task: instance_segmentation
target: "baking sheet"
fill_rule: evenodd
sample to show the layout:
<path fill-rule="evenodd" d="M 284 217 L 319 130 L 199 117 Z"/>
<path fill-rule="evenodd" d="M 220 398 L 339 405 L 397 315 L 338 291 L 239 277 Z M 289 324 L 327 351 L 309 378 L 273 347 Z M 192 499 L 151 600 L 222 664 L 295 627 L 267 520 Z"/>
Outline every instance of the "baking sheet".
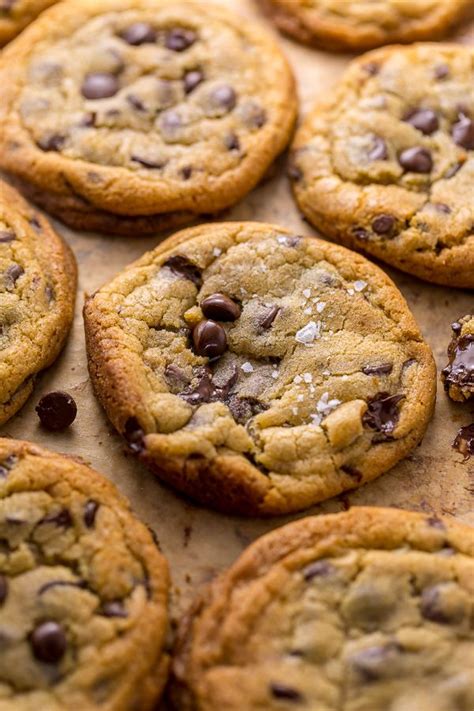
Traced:
<path fill-rule="evenodd" d="M 33 395 L 18 415 L 0 429 L 0 435 L 30 440 L 56 451 L 77 455 L 111 479 L 130 500 L 137 515 L 155 530 L 162 548 L 170 563 L 173 578 L 172 616 L 178 619 L 197 588 L 234 560 L 245 546 L 258 536 L 297 517 L 289 516 L 263 520 L 248 520 L 221 515 L 191 504 L 164 487 L 126 452 L 123 441 L 112 429 L 93 395 L 87 372 L 81 311 L 85 293 L 91 293 L 129 263 L 157 244 L 158 238 L 119 238 L 73 232 L 56 222 L 58 230 L 72 246 L 79 264 L 79 289 L 75 322 L 67 347 L 55 365 L 42 376 Z M 474 525 L 474 458 L 464 463 L 462 456 L 450 447 L 458 428 L 474 420 L 474 405 L 460 405 L 449 402 L 440 385 L 435 416 L 421 445 L 405 460 L 388 473 L 357 491 L 336 498 L 299 515 L 339 511 L 353 505 L 384 505 L 444 514 Z M 439 369 L 445 364 L 447 343 L 450 337 L 450 323 L 473 308 L 474 293 L 433 286 L 384 267 L 404 294 L 434 352 Z M 283 160 L 279 160 L 270 177 L 241 203 L 220 217 L 227 220 L 255 220 L 276 223 L 302 234 L 316 234 L 300 217 L 283 170 Z M 306 48 L 278 37 L 294 68 L 298 80 L 302 116 L 316 98 L 324 96 L 348 63 L 350 56 L 330 54 Z M 65 389 L 73 395 L 79 407 L 75 424 L 66 433 L 48 433 L 41 429 L 34 409 L 41 395 L 54 389 Z M 251 0 L 221 0 L 223 4 L 271 28 Z M 474 22 L 462 27 L 457 40 L 474 44 Z"/>

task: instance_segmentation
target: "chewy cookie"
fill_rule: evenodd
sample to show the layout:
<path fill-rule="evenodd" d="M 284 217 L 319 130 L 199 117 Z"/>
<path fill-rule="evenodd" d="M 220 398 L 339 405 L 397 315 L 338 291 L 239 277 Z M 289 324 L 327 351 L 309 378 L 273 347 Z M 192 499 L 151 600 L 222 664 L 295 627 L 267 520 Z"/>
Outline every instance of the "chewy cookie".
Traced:
<path fill-rule="evenodd" d="M 76 289 L 76 266 L 72 252 L 44 218 L 33 210 L 10 186 L 0 182 L 0 425 L 6 422 L 21 407 L 32 392 L 36 375 L 55 360 L 63 346 L 72 322 Z"/>
<path fill-rule="evenodd" d="M 150 532 L 131 513 L 127 503 L 110 482 L 78 461 L 57 455 L 25 442 L 0 439 L 0 525 L 2 546 L 0 556 L 0 711 L 102 711 L 151 711 L 160 694 L 167 676 L 168 660 L 163 651 L 167 622 L 168 571 L 166 562 L 155 546 Z"/>
<path fill-rule="evenodd" d="M 442 378 L 446 391 L 451 399 L 461 402 L 474 397 L 474 316 L 467 315 L 451 325 L 453 336 L 448 348 L 448 356 L 449 362 L 442 372 Z"/>
<path fill-rule="evenodd" d="M 0 0 L 0 46 L 4 45 L 16 36 L 44 10 L 58 1 L 56 0 Z"/>
<path fill-rule="evenodd" d="M 402 296 L 383 272 L 358 255 L 326 242 L 300 237 L 272 225 L 236 222 L 202 226 L 181 232 L 141 258 L 87 301 L 84 314 L 90 373 L 96 391 L 116 429 L 126 437 L 132 450 L 164 480 L 198 501 L 221 510 L 245 514 L 276 514 L 298 510 L 368 481 L 390 468 L 419 442 L 433 411 L 436 375 L 431 351 L 424 341 Z"/>
<path fill-rule="evenodd" d="M 337 50 L 355 50 L 368 49 L 389 43 L 434 39 L 442 36 L 457 22 L 467 15 L 467 10 L 472 7 L 471 0 L 358 0 L 354 2 L 347 0 L 260 0 L 270 17 L 281 30 L 302 42 Z"/>
<path fill-rule="evenodd" d="M 153 231 L 191 220 L 204 213 L 214 213 L 235 203 L 255 186 L 288 141 L 296 115 L 296 96 L 290 68 L 274 40 L 242 19 L 210 3 L 164 0 L 70 0 L 57 4 L 34 23 L 0 59 L 2 102 L 0 109 L 0 165 L 16 177 L 32 198 L 72 227 L 128 234 Z"/>
<path fill-rule="evenodd" d="M 290 173 L 297 202 L 308 219 L 326 235 L 351 247 L 362 250 L 403 270 L 435 283 L 474 288 L 474 240 L 471 202 L 474 189 L 474 52 L 472 48 L 453 45 L 420 44 L 405 48 L 393 47 L 375 51 L 354 61 L 329 100 L 312 111 L 297 134 Z"/>
<path fill-rule="evenodd" d="M 474 603 L 474 528 L 432 516 L 396 510 L 356 507 L 346 513 L 308 518 L 295 522 L 266 535 L 249 547 L 235 564 L 207 589 L 182 627 L 174 665 L 172 693 L 178 711 L 209 711 L 219 708 L 234 711 L 309 709 L 313 711 L 470 711 L 474 706 L 474 633 L 472 622 Z"/>

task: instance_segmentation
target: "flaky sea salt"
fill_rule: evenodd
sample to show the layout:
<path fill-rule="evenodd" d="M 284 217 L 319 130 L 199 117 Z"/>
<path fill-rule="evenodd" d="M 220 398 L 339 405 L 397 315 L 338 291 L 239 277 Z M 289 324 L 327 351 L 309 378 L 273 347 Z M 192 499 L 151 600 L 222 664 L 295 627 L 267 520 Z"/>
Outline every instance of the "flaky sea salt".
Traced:
<path fill-rule="evenodd" d="M 274 379 L 277 379 L 279 375 L 279 372 L 276 370 L 271 373 L 271 377 Z"/>
<path fill-rule="evenodd" d="M 302 381 L 303 380 L 301 376 L 300 375 L 296 375 L 293 380 L 294 383 L 296 384 L 300 384 Z"/>
<path fill-rule="evenodd" d="M 222 250 L 220 248 L 216 247 L 214 247 L 213 250 L 213 254 L 215 257 L 219 257 L 222 253 Z"/>
<path fill-rule="evenodd" d="M 312 374 L 308 372 L 307 372 L 303 374 L 303 379 L 305 383 L 311 383 L 312 381 Z"/>
<path fill-rule="evenodd" d="M 358 280 L 353 283 L 353 286 L 356 292 L 361 292 L 367 287 L 367 283 L 363 280 Z"/>
<path fill-rule="evenodd" d="M 356 293 L 355 292 L 353 288 L 349 288 L 348 287 L 347 292 L 350 296 L 352 296 Z"/>
<path fill-rule="evenodd" d="M 321 397 L 316 406 L 317 411 L 324 416 L 328 415 L 329 413 L 341 404 L 341 401 L 337 399 L 333 399 L 329 400 L 329 393 L 325 392 Z"/>
<path fill-rule="evenodd" d="M 320 337 L 321 324 L 320 322 L 310 321 L 307 325 L 302 328 L 296 333 L 295 338 L 296 341 L 305 345 L 309 345 L 316 339 Z"/>
<path fill-rule="evenodd" d="M 310 307 L 308 307 L 304 309 L 304 313 L 307 315 L 311 315 L 312 311 L 312 308 Z"/>
<path fill-rule="evenodd" d="M 326 305 L 326 303 L 324 302 L 319 302 L 318 304 L 317 302 L 316 308 L 318 313 L 322 313 Z"/>
<path fill-rule="evenodd" d="M 254 371 L 254 369 L 251 363 L 250 362 L 246 362 L 242 364 L 241 369 L 246 373 L 250 373 Z"/>
<path fill-rule="evenodd" d="M 305 297 L 305 298 L 309 299 L 311 295 L 311 289 L 309 288 L 307 288 L 303 290 L 303 294 Z"/>

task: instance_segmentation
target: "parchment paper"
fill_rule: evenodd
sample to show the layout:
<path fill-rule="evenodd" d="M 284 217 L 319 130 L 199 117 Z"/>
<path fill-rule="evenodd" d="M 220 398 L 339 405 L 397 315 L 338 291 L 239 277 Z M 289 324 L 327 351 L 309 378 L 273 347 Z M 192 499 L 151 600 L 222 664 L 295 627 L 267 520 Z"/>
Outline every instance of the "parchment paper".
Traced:
<path fill-rule="evenodd" d="M 73 232 L 56 222 L 58 230 L 72 246 L 79 264 L 80 281 L 75 322 L 67 347 L 57 363 L 42 376 L 33 395 L 20 412 L 0 430 L 0 435 L 30 440 L 56 451 L 77 455 L 114 481 L 131 502 L 137 515 L 155 530 L 162 548 L 170 563 L 173 578 L 172 615 L 178 619 L 197 588 L 234 560 L 245 546 L 258 536 L 297 517 L 293 516 L 261 520 L 247 520 L 221 515 L 193 505 L 162 485 L 126 452 L 123 441 L 112 429 L 94 396 L 88 379 L 81 312 L 85 293 L 92 292 L 158 242 L 158 237 L 120 238 Z M 352 493 L 343 495 L 299 515 L 339 511 L 353 505 L 381 505 L 428 511 L 455 517 L 474 526 L 474 458 L 467 462 L 451 448 L 457 429 L 474 420 L 474 405 L 459 405 L 449 402 L 439 383 L 436 413 L 422 444 L 405 460 L 377 480 Z M 444 367 L 451 322 L 474 308 L 474 293 L 433 286 L 383 266 L 394 280 L 406 298 L 435 354 L 439 368 Z M 272 176 L 235 208 L 226 212 L 220 219 L 265 221 L 279 224 L 302 234 L 317 234 L 301 219 L 291 195 L 283 167 L 284 160 L 279 160 Z M 317 97 L 324 97 L 350 60 L 350 56 L 331 54 L 303 47 L 277 36 L 292 64 L 298 81 L 302 116 Z M 54 389 L 64 389 L 72 394 L 78 405 L 78 416 L 73 426 L 65 433 L 51 434 L 41 429 L 34 409 L 41 395 Z M 251 0 L 220 0 L 226 5 L 273 30 Z M 456 39 L 474 43 L 473 23 L 463 27 Z"/>

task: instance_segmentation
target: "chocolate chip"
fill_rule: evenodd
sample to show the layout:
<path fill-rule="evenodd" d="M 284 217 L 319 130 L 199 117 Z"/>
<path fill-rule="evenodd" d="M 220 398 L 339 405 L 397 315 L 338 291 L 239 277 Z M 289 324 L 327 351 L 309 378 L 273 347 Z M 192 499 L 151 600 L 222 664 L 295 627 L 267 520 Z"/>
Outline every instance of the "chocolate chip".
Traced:
<path fill-rule="evenodd" d="M 60 431 L 65 429 L 73 423 L 77 414 L 77 406 L 72 396 L 65 392 L 61 391 L 54 391 L 43 396 L 36 407 L 36 411 L 40 419 L 42 425 L 47 429 L 53 431 Z"/>
<path fill-rule="evenodd" d="M 371 226 L 375 233 L 380 234 L 386 234 L 391 231 L 395 224 L 395 219 L 392 215 L 386 214 L 382 214 L 373 219 Z"/>
<path fill-rule="evenodd" d="M 212 319 L 216 321 L 232 322 L 236 320 L 240 317 L 241 309 L 239 305 L 223 293 L 215 293 L 205 298 L 201 303 L 201 308 L 206 318 Z"/>
<path fill-rule="evenodd" d="M 301 169 L 296 165 L 290 161 L 290 162 L 287 168 L 287 174 L 290 180 L 294 181 L 295 182 L 300 182 L 303 177 L 303 173 Z"/>
<path fill-rule="evenodd" d="M 430 135 L 439 129 L 439 120 L 437 114 L 430 109 L 419 108 L 409 113 L 404 120 L 426 135 Z"/>
<path fill-rule="evenodd" d="M 172 51 L 181 52 L 185 50 L 197 41 L 197 36 L 195 32 L 191 30 L 187 30 L 183 28 L 173 28 L 167 35 L 165 41 L 165 46 Z"/>
<path fill-rule="evenodd" d="M 90 500 L 85 503 L 84 509 L 84 522 L 87 528 L 92 528 L 95 523 L 97 512 L 100 506 L 98 502 L 94 500 Z"/>
<path fill-rule="evenodd" d="M 186 257 L 181 255 L 176 255 L 167 259 L 163 264 L 164 267 L 168 267 L 175 275 L 191 281 L 199 288 L 201 287 L 202 283 L 201 269 L 193 263 Z"/>
<path fill-rule="evenodd" d="M 461 114 L 457 122 L 452 126 L 452 138 L 456 144 L 468 150 L 474 149 L 474 123 L 470 118 L 463 114 Z"/>
<path fill-rule="evenodd" d="M 240 424 L 246 424 L 249 419 L 262 412 L 268 409 L 268 405 L 253 397 L 241 397 L 235 394 L 231 394 L 226 402 L 235 420 Z"/>
<path fill-rule="evenodd" d="M 132 155 L 131 160 L 138 163 L 143 166 L 149 169 L 162 169 L 166 163 L 162 161 L 154 161 L 150 159 L 137 156 L 138 155 Z"/>
<path fill-rule="evenodd" d="M 441 530 L 445 530 L 445 526 L 443 521 L 437 517 L 436 516 L 432 516 L 426 519 L 427 523 L 430 527 L 435 528 Z"/>
<path fill-rule="evenodd" d="M 44 137 L 38 140 L 37 144 L 42 150 L 47 151 L 59 151 L 64 146 L 66 139 L 65 135 L 57 134 L 53 134 Z"/>
<path fill-rule="evenodd" d="M 417 173 L 428 173 L 432 170 L 433 164 L 431 153 L 427 149 L 417 146 L 403 150 L 399 155 L 398 158 L 400 164 L 405 170 Z"/>
<path fill-rule="evenodd" d="M 368 408 L 363 417 L 363 421 L 366 426 L 371 429 L 388 434 L 392 433 L 398 423 L 400 411 L 397 405 L 405 397 L 402 395 L 391 395 L 386 392 L 380 392 L 368 401 Z"/>
<path fill-rule="evenodd" d="M 365 241 L 369 239 L 370 237 L 370 233 L 364 228 L 360 227 L 356 227 L 352 229 L 352 234 L 357 238 Z"/>
<path fill-rule="evenodd" d="M 371 76 L 374 76 L 378 74 L 380 70 L 380 65 L 379 65 L 374 62 L 368 62 L 362 66 L 365 72 Z"/>
<path fill-rule="evenodd" d="M 393 363 L 384 363 L 386 364 L 364 366 L 361 371 L 366 375 L 381 375 L 390 374 L 393 369 Z"/>
<path fill-rule="evenodd" d="M 123 31 L 120 35 L 127 43 L 133 46 L 141 45 L 147 43 L 154 43 L 156 40 L 156 32 L 150 24 L 145 22 L 135 22 Z"/>
<path fill-rule="evenodd" d="M 254 129 L 263 127 L 267 121 L 267 114 L 263 107 L 255 101 L 248 101 L 240 106 L 239 114 L 245 126 L 250 129 Z"/>
<path fill-rule="evenodd" d="M 185 93 L 188 94 L 192 92 L 196 87 L 204 81 L 204 75 L 202 71 L 198 70 L 191 70 L 186 73 L 183 80 Z"/>
<path fill-rule="evenodd" d="M 119 83 L 117 78 L 115 75 L 108 73 L 93 73 L 86 75 L 81 88 L 82 95 L 87 99 L 94 100 L 108 98 L 114 96 L 119 90 Z"/>
<path fill-rule="evenodd" d="M 448 77 L 450 73 L 448 65 L 444 64 L 439 64 L 441 65 L 436 66 L 434 70 L 434 74 L 435 78 L 440 80 L 444 79 Z"/>
<path fill-rule="evenodd" d="M 451 328 L 455 334 L 459 334 L 461 332 L 462 328 L 461 324 L 458 322 L 454 322 L 451 324 Z"/>
<path fill-rule="evenodd" d="M 340 466 L 341 471 L 342 471 L 347 474 L 353 479 L 358 482 L 362 481 L 363 477 L 362 473 L 357 469 L 356 468 L 346 464 Z"/>
<path fill-rule="evenodd" d="M 50 514 L 44 517 L 40 520 L 39 524 L 53 524 L 59 527 L 66 528 L 70 528 L 72 525 L 72 520 L 70 512 L 65 508 L 58 511 L 60 512 Z"/>
<path fill-rule="evenodd" d="M 92 127 L 96 125 L 97 114 L 94 112 L 87 112 L 82 118 L 80 122 L 80 125 L 84 127 Z"/>
<path fill-rule="evenodd" d="M 460 428 L 453 443 L 453 448 L 460 452 L 467 459 L 474 454 L 474 423 Z"/>
<path fill-rule="evenodd" d="M 8 593 L 8 583 L 7 579 L 4 575 L 0 575 L 0 605 L 3 605 L 7 597 Z"/>
<path fill-rule="evenodd" d="M 13 232 L 5 231 L 0 231 L 0 243 L 8 243 L 13 242 L 16 238 L 14 233 Z"/>
<path fill-rule="evenodd" d="M 88 586 L 86 582 L 82 580 L 78 581 L 62 580 L 53 580 L 41 586 L 38 591 L 38 595 L 40 596 L 44 594 L 49 590 L 59 587 L 72 587 L 80 589 L 87 589 Z"/>
<path fill-rule="evenodd" d="M 0 478 L 6 478 L 11 470 L 14 466 L 18 460 L 15 455 L 9 455 L 6 459 L 0 462 Z"/>
<path fill-rule="evenodd" d="M 129 94 L 128 96 L 127 94 L 126 100 L 130 105 L 133 108 L 140 112 L 146 112 L 146 107 L 140 98 L 133 94 Z"/>
<path fill-rule="evenodd" d="M 421 614 L 424 618 L 439 624 L 453 624 L 458 623 L 462 620 L 464 612 L 462 608 L 449 608 L 448 605 L 444 605 L 442 595 L 443 585 L 435 585 L 424 589 L 421 596 L 420 607 Z"/>
<path fill-rule="evenodd" d="M 225 351 L 227 347 L 227 338 L 226 333 L 221 325 L 212 320 L 204 320 L 194 327 L 192 334 L 195 352 L 202 357 L 214 358 L 221 356 Z"/>
<path fill-rule="evenodd" d="M 19 264 L 16 263 L 9 266 L 5 273 L 5 280 L 6 284 L 5 285 L 7 289 L 12 289 L 16 284 L 18 280 L 24 273 L 24 269 Z"/>
<path fill-rule="evenodd" d="M 304 701 L 304 697 L 299 691 L 294 688 L 278 682 L 271 682 L 269 686 L 270 692 L 273 697 L 278 699 L 282 699 L 296 703 L 300 703 Z"/>
<path fill-rule="evenodd" d="M 145 447 L 144 444 L 144 439 L 145 433 L 138 421 L 135 417 L 131 417 L 125 422 L 124 436 L 127 441 L 130 450 L 137 454 L 143 452 Z"/>
<path fill-rule="evenodd" d="M 259 328 L 263 330 L 268 330 L 272 325 L 278 314 L 281 310 L 281 308 L 275 305 L 270 307 L 266 314 L 259 321 Z"/>
<path fill-rule="evenodd" d="M 229 133 L 224 139 L 224 144 L 228 150 L 239 150 L 240 148 L 240 142 L 238 136 L 234 133 Z"/>
<path fill-rule="evenodd" d="M 211 93 L 210 98 L 213 105 L 226 111 L 229 112 L 235 107 L 237 98 L 234 89 L 228 85 L 222 84 L 214 89 Z"/>
<path fill-rule="evenodd" d="M 180 393 L 180 397 L 191 404 L 196 405 L 206 402 L 225 401 L 228 397 L 230 392 L 238 380 L 238 369 L 234 366 L 225 380 L 217 384 L 211 376 L 211 371 L 209 366 L 196 368 L 196 374 L 198 378 L 198 384 Z"/>
<path fill-rule="evenodd" d="M 67 646 L 66 636 L 63 628 L 59 623 L 52 621 L 45 621 L 37 626 L 30 635 L 30 640 L 34 656 L 41 662 L 49 664 L 55 664 L 59 662 L 65 654 Z"/>
<path fill-rule="evenodd" d="M 463 336 L 456 336 L 448 348 L 449 362 L 442 372 L 445 388 L 448 392 L 451 386 L 457 386 L 461 388 L 474 388 L 474 334 L 467 334 Z"/>
<path fill-rule="evenodd" d="M 373 161 L 378 160 L 386 160 L 388 157 L 388 151 L 387 146 L 385 142 L 382 138 L 378 136 L 373 136 L 373 144 L 371 149 L 368 154 L 369 159 Z"/>
<path fill-rule="evenodd" d="M 191 177 L 193 170 L 191 166 L 184 166 L 180 171 L 181 176 L 184 180 L 188 180 Z"/>
<path fill-rule="evenodd" d="M 325 577 L 331 574 L 334 570 L 334 566 L 326 560 L 322 559 L 308 565 L 302 570 L 302 574 L 305 580 L 309 581 L 317 577 Z"/>
<path fill-rule="evenodd" d="M 167 381 L 173 389 L 178 390 L 182 389 L 183 386 L 189 385 L 190 381 L 186 374 L 185 374 L 183 370 L 174 364 L 168 364 L 165 369 L 164 374 Z"/>
<path fill-rule="evenodd" d="M 445 179 L 449 179 L 458 173 L 461 168 L 463 164 L 461 163 L 457 163 L 449 168 L 447 172 L 445 173 L 444 178 Z"/>
<path fill-rule="evenodd" d="M 125 618 L 129 616 L 121 601 L 109 601 L 104 603 L 101 609 L 101 614 L 106 617 L 114 617 Z"/>
<path fill-rule="evenodd" d="M 446 214 L 450 214 L 452 212 L 450 207 L 447 205 L 443 203 L 432 203 L 433 208 L 438 212 Z"/>
<path fill-rule="evenodd" d="M 383 645 L 375 645 L 359 651 L 351 656 L 349 660 L 353 668 L 355 669 L 365 682 L 373 682 L 391 673 L 395 659 L 400 654 L 401 650 L 400 646 L 393 642 Z"/>

